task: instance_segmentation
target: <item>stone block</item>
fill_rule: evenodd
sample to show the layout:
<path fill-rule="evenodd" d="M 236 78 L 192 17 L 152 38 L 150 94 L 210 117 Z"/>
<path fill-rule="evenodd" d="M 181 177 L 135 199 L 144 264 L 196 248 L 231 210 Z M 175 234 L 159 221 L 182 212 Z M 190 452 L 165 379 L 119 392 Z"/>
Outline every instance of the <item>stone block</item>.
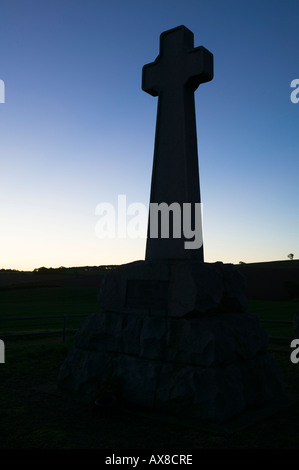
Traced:
<path fill-rule="evenodd" d="M 153 359 L 163 361 L 167 355 L 166 350 L 168 346 L 166 339 L 167 332 L 168 328 L 168 323 L 166 318 L 162 318 L 150 316 L 143 317 L 143 323 L 140 336 L 140 343 L 141 347 L 140 352 L 140 357 L 148 359 Z"/>
<path fill-rule="evenodd" d="M 146 360 L 126 355 L 119 355 L 112 374 L 114 374 L 123 380 L 123 399 L 129 403 L 148 408 L 154 408 L 156 391 L 158 386 L 159 372 L 162 364 L 158 361 Z"/>
<path fill-rule="evenodd" d="M 139 261 L 120 266 L 108 272 L 103 281 L 99 296 L 99 303 L 103 309 L 114 312 L 148 314 L 160 316 L 181 317 L 192 314 L 221 313 L 239 313 L 247 310 L 247 302 L 245 294 L 245 281 L 243 276 L 234 265 L 219 263 L 205 263 L 197 261 L 183 261 L 175 262 L 149 261 Z"/>
<path fill-rule="evenodd" d="M 58 379 L 59 388 L 64 391 L 72 394 L 82 399 L 90 399 L 94 397 L 99 386 L 105 379 L 111 375 L 111 371 L 115 370 L 116 362 L 116 356 L 110 353 L 101 351 L 85 350 L 75 348 L 70 351 L 60 369 Z"/>
<path fill-rule="evenodd" d="M 259 352 L 266 350 L 268 345 L 268 337 L 265 330 L 261 328 L 257 317 L 248 313 L 236 314 L 216 314 L 194 318 L 176 318 L 139 315 L 135 313 L 130 315 L 112 312 L 100 312 L 92 315 L 85 319 L 76 335 L 75 342 L 76 347 L 87 350 L 104 351 L 131 355 L 143 358 L 207 367 L 213 367 L 220 364 L 229 364 L 245 358 L 252 358 Z"/>
<path fill-rule="evenodd" d="M 102 350 L 118 352 L 121 351 L 121 346 L 123 327 L 123 316 L 114 312 L 100 312 L 88 316 L 83 322 L 75 337 L 75 346 L 82 349 L 97 350 Z"/>

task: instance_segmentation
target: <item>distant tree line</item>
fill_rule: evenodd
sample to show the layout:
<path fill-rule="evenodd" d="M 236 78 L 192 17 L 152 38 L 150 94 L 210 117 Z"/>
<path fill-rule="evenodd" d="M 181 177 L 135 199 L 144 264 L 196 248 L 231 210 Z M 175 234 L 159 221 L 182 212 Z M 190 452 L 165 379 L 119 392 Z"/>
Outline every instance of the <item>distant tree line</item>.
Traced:
<path fill-rule="evenodd" d="M 69 274 L 76 273 L 88 272 L 101 271 L 112 269 L 116 265 L 103 265 L 99 266 L 94 266 L 72 267 L 66 267 L 62 266 L 57 268 L 51 268 L 53 267 L 48 268 L 44 267 L 35 268 L 33 271 L 34 273 L 43 274 L 53 274 L 57 273 L 61 274 L 65 273 Z"/>
<path fill-rule="evenodd" d="M 7 269 L 3 268 L 1 269 L 0 270 L 2 272 L 21 272 L 20 270 L 14 269 Z"/>

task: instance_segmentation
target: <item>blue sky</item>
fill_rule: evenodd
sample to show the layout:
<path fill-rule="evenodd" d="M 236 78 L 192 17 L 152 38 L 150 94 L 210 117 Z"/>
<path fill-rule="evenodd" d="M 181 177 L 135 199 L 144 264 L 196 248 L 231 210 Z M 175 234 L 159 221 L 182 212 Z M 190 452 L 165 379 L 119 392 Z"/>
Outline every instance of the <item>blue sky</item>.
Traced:
<path fill-rule="evenodd" d="M 1 161 L 0 184 L 0 268 L 31 270 L 37 267 L 118 264 L 144 258 L 145 239 L 116 238 L 103 240 L 96 236 L 96 206 L 101 202 L 117 203 L 118 194 L 126 194 L 128 204 L 138 202 L 149 205 L 157 100 L 141 90 L 141 74 L 143 65 L 154 60 L 159 53 L 159 35 L 164 31 L 182 24 L 194 33 L 195 46 L 203 45 L 214 54 L 214 80 L 198 87 L 195 94 L 201 191 L 203 207 L 203 228 L 205 261 L 250 262 L 286 259 L 289 252 L 299 255 L 298 181 L 299 159 L 299 105 L 291 102 L 291 81 L 299 77 L 298 43 L 299 29 L 299 3 L 294 0 L 279 1 L 197 0 L 2 0 L 0 6 L 0 78 L 5 84 L 5 103 L 0 104 L 0 151 Z"/>

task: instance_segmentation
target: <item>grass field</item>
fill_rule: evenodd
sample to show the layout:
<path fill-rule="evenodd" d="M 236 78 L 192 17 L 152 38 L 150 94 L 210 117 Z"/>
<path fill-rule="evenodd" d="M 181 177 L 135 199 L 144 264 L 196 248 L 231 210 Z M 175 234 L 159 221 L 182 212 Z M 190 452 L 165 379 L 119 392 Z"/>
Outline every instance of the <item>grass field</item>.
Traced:
<path fill-rule="evenodd" d="M 27 288 L 25 287 L 21 289 L 9 289 L 1 291 L 0 302 L 1 314 L 4 316 L 14 316 L 49 315 L 85 313 L 95 312 L 99 306 L 97 300 L 99 289 L 91 287 L 45 287 Z"/>
<path fill-rule="evenodd" d="M 299 448 L 297 436 L 299 428 L 299 364 L 293 364 L 290 360 L 291 351 L 288 342 L 280 343 L 276 347 L 271 343 L 275 355 L 283 371 L 287 392 L 295 398 L 289 407 L 268 418 L 248 427 L 223 434 L 187 426 L 182 423 L 156 419 L 153 415 L 134 412 L 130 409 L 124 409 L 99 412 L 92 403 L 77 404 L 70 399 L 54 393 L 59 369 L 68 352 L 73 346 L 73 334 L 68 336 L 64 344 L 60 337 L 14 338 L 5 340 L 6 363 L 0 365 L 0 448 L 5 449 L 163 449 L 220 449 Z M 56 315 L 89 314 L 100 310 L 97 297 L 99 289 L 95 287 L 44 286 L 32 287 L 24 287 L 15 289 L 2 289 L 0 293 L 0 305 L 1 317 L 11 318 L 33 316 L 37 320 L 24 320 L 0 322 L 0 339 L 3 332 L 31 332 L 48 329 L 61 328 L 61 320 L 40 319 L 41 316 Z M 262 319 L 285 320 L 291 321 L 295 312 L 299 311 L 299 301 L 253 301 L 249 302 L 249 311 Z M 269 326 L 264 325 L 270 335 L 292 337 L 292 325 Z M 67 327 L 77 328 L 82 319 L 72 319 Z"/>
<path fill-rule="evenodd" d="M 91 287 L 37 287 L 35 288 L 8 289 L 1 292 L 0 308 L 1 313 L 0 322 L 0 330 L 2 334 L 33 333 L 33 332 L 44 331 L 62 330 L 63 322 L 63 318 L 45 318 L 49 316 L 59 316 L 64 315 L 68 316 L 81 314 L 86 315 L 99 311 L 99 305 L 97 301 L 97 297 L 99 289 Z M 73 329 L 78 327 L 83 318 L 68 318 L 66 324 L 66 328 Z M 23 317 L 31 317 L 31 319 L 20 319 Z"/>
<path fill-rule="evenodd" d="M 253 314 L 257 315 L 260 320 L 270 320 L 293 321 L 294 314 L 299 310 L 299 301 L 270 301 L 250 300 L 249 305 L 248 311 Z M 284 337 L 291 338 L 293 334 L 293 328 L 292 324 L 289 325 L 265 323 L 262 322 L 262 325 L 270 336 L 279 336 Z"/>

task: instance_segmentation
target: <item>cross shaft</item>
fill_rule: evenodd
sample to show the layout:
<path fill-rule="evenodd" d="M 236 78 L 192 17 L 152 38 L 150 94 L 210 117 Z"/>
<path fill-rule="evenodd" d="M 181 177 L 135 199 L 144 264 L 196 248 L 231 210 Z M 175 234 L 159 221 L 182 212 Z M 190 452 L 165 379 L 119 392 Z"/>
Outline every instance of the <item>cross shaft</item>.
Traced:
<path fill-rule="evenodd" d="M 150 203 L 160 203 L 164 202 L 169 205 L 174 202 L 179 203 L 182 209 L 184 203 L 191 203 L 194 209 L 196 203 L 200 203 L 200 189 L 199 182 L 194 92 L 200 84 L 212 80 L 213 76 L 213 55 L 202 46 L 194 48 L 194 34 L 183 25 L 160 34 L 160 52 L 155 61 L 144 66 L 142 77 L 142 89 L 153 96 L 158 96 L 158 104 L 154 156 L 151 189 Z M 203 261 L 203 246 L 195 250 L 185 250 L 184 245 L 185 240 L 183 235 L 179 238 L 151 238 L 148 227 L 148 233 L 146 251 L 146 259 L 195 259 Z M 149 217 L 149 227 L 151 222 Z"/>

